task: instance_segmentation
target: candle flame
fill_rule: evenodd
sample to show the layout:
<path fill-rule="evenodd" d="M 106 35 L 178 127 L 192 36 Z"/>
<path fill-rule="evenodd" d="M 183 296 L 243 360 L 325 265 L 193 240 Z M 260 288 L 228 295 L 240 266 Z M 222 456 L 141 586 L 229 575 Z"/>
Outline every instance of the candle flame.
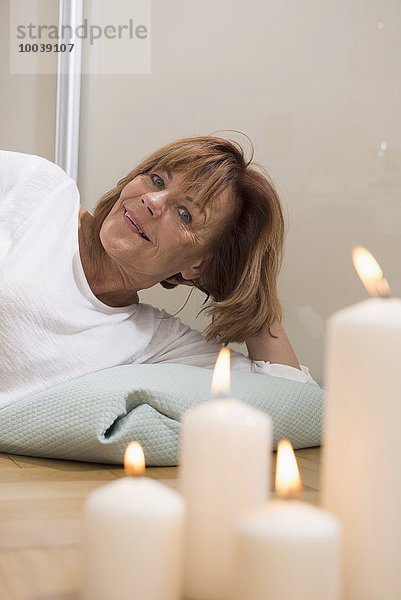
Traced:
<path fill-rule="evenodd" d="M 383 276 L 382 270 L 373 255 L 365 248 L 361 246 L 353 247 L 352 256 L 353 264 L 367 291 L 373 296 L 390 297 L 390 289 L 387 281 Z"/>
<path fill-rule="evenodd" d="M 124 456 L 124 464 L 125 474 L 128 476 L 134 476 L 141 475 L 145 470 L 145 458 L 144 453 L 142 447 L 138 442 L 134 441 L 135 442 L 130 442 L 126 448 Z"/>
<path fill-rule="evenodd" d="M 287 496 L 302 489 L 302 485 L 297 461 L 291 443 L 287 440 L 281 440 L 278 445 L 277 454 L 275 485 L 277 494 L 283 496 Z"/>
<path fill-rule="evenodd" d="M 227 347 L 223 347 L 220 351 L 216 362 L 214 370 L 212 379 L 211 388 L 212 392 L 217 396 L 223 396 L 228 394 L 230 386 L 230 351 Z"/>

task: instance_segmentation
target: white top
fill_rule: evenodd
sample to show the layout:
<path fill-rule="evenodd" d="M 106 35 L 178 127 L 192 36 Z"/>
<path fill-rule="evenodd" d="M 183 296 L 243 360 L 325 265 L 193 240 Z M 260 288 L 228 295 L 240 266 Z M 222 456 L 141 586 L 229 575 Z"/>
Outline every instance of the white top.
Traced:
<path fill-rule="evenodd" d="M 192 330 L 178 319 L 149 305 L 141 304 L 115 308 L 106 305 L 97 299 L 88 285 L 80 259 L 78 237 L 79 192 L 74 181 L 59 167 L 41 157 L 10 152 L 0 151 L 0 408 L 71 379 L 114 366 L 133 363 L 180 363 L 212 369 L 221 346 L 206 342 L 198 331 Z M 232 352 L 232 370 L 263 373 L 317 385 L 303 365 L 301 371 L 293 367 L 252 360 L 237 352 Z"/>

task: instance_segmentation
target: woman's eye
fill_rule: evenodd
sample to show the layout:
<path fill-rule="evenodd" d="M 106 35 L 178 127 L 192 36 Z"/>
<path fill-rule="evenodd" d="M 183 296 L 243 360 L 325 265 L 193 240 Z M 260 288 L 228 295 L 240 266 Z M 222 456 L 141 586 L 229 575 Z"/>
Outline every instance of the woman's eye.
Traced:
<path fill-rule="evenodd" d="M 190 212 L 184 207 L 178 207 L 178 212 L 180 217 L 185 224 L 190 224 L 192 221 L 192 217 Z"/>
<path fill-rule="evenodd" d="M 162 178 L 156 174 L 151 174 L 151 176 L 150 176 L 152 181 L 158 188 L 163 189 L 165 188 L 164 182 Z"/>

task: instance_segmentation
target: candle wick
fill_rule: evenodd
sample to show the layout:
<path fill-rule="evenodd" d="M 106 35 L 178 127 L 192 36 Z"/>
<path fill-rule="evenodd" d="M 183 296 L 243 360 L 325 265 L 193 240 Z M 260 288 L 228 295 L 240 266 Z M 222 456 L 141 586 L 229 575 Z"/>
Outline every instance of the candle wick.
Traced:
<path fill-rule="evenodd" d="M 125 473 L 124 473 L 126 477 L 134 478 L 135 479 L 140 478 L 144 475 L 145 469 L 141 470 L 137 470 L 127 467 L 129 468 L 125 468 Z"/>
<path fill-rule="evenodd" d="M 294 494 L 285 494 L 287 495 L 280 496 L 280 500 L 282 500 L 287 503 L 288 503 L 294 500 L 295 498 Z"/>
<path fill-rule="evenodd" d="M 286 502 L 290 502 L 296 500 L 297 500 L 301 497 L 302 493 L 302 486 L 298 489 L 289 490 L 284 493 L 277 493 L 277 497 L 281 500 L 282 500 Z"/>
<path fill-rule="evenodd" d="M 379 280 L 375 281 L 375 287 L 377 294 L 378 297 L 385 298 L 389 298 L 391 297 L 390 290 L 387 280 L 383 277 Z"/>
<path fill-rule="evenodd" d="M 228 399 L 229 397 L 229 393 L 227 392 L 223 392 L 219 391 L 217 392 L 213 392 L 212 395 L 213 399 L 215 400 L 219 400 Z"/>

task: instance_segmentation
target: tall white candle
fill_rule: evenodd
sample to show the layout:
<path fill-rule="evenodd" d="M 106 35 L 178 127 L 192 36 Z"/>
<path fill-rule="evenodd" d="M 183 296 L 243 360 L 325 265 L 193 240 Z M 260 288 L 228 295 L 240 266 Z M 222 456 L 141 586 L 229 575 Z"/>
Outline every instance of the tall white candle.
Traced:
<path fill-rule="evenodd" d="M 156 481 L 142 477 L 129 476 L 101 487 L 90 494 L 85 505 L 84 559 L 84 600 L 130 600 L 134 598 L 142 600 L 177 600 L 181 599 L 183 548 L 183 527 L 185 512 L 185 502 L 179 494 Z M 126 452 L 126 471 L 135 473 L 135 462 L 130 463 L 130 453 L 138 453 L 138 446 L 129 445 Z"/>
<path fill-rule="evenodd" d="M 193 600 L 222 600 L 228 598 L 231 585 L 234 535 L 234 523 L 241 511 L 265 500 L 268 494 L 268 477 L 272 443 L 271 422 L 269 416 L 235 399 L 225 398 L 207 402 L 191 409 L 184 415 L 182 423 L 181 452 L 181 488 L 187 503 L 185 546 L 184 590 L 186 598 Z M 216 364 L 214 380 L 218 377 L 224 357 L 229 357 L 229 350 L 224 348 Z M 225 375 L 229 386 L 229 366 L 226 365 Z"/>
<path fill-rule="evenodd" d="M 401 401 L 400 384 L 401 362 L 401 299 L 377 297 L 359 303 L 337 313 L 330 318 L 327 329 L 325 376 L 328 390 L 325 416 L 322 490 L 324 505 L 338 515 L 344 527 L 345 593 L 347 600 L 399 600 L 401 596 L 401 521 L 400 517 L 401 495 Z M 354 251 L 354 263 L 367 288 L 382 294 L 389 292 L 380 270 L 372 257 L 360 247 Z"/>
<path fill-rule="evenodd" d="M 341 594 L 340 539 L 341 528 L 338 520 L 326 511 L 299 501 L 287 499 L 268 502 L 241 515 L 236 526 L 236 537 L 233 588 L 232 596 L 233 600 L 316 600 L 340 600 Z M 295 457 L 289 442 L 283 441 L 278 446 L 277 475 L 285 480 L 284 487 L 288 487 L 290 492 L 294 482 L 287 470 L 280 466 L 280 462 L 292 463 L 291 469 L 298 471 Z"/>

